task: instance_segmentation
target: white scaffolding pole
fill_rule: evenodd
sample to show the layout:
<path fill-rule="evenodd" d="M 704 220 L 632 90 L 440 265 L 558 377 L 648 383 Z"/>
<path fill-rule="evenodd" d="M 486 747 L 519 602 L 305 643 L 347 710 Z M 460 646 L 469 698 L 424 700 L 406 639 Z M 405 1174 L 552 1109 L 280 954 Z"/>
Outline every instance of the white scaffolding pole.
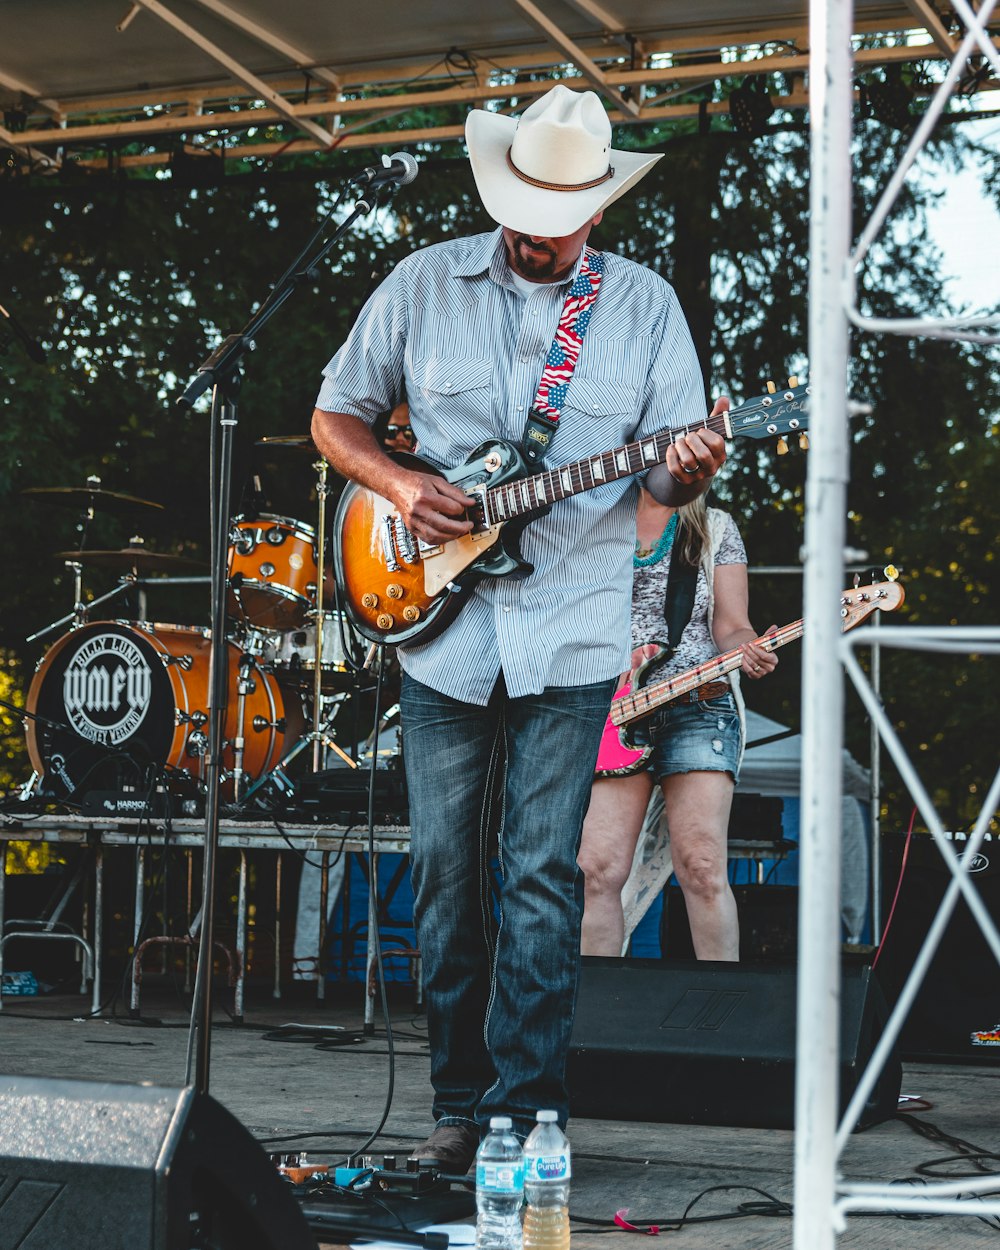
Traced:
<path fill-rule="evenodd" d="M 838 644 L 840 628 L 839 599 L 844 547 L 846 487 L 848 476 L 848 324 L 845 297 L 851 226 L 852 3 L 848 0 L 810 0 L 810 125 L 811 143 L 809 337 L 811 394 L 810 439 L 806 494 L 802 724 L 803 728 L 795 1122 L 794 1250 L 833 1250 L 840 1021 L 840 857 L 842 785 L 843 693 Z"/>

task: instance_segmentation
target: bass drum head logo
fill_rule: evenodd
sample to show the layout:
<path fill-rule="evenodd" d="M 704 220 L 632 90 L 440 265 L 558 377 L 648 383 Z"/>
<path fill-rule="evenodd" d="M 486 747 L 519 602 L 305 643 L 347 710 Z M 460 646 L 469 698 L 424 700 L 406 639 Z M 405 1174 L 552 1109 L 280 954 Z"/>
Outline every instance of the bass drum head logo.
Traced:
<path fill-rule="evenodd" d="M 73 655 L 63 675 L 63 700 L 66 718 L 80 737 L 105 746 L 117 746 L 131 738 L 143 723 L 150 705 L 152 681 L 152 672 L 148 658 L 134 640 L 125 634 L 104 633 L 88 638 Z"/>

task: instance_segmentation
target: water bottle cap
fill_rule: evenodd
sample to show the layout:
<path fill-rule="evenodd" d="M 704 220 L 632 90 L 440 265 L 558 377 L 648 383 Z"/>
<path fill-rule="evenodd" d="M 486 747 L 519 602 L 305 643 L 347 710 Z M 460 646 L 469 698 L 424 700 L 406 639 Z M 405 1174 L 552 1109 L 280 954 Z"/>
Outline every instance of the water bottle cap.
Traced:
<path fill-rule="evenodd" d="M 543 1123 L 556 1122 L 558 1118 L 558 1113 L 554 1110 L 539 1110 L 536 1115 L 536 1122 Z"/>
<path fill-rule="evenodd" d="M 490 1129 L 510 1129 L 512 1126 L 512 1121 L 510 1117 L 506 1116 L 495 1116 L 490 1118 Z"/>

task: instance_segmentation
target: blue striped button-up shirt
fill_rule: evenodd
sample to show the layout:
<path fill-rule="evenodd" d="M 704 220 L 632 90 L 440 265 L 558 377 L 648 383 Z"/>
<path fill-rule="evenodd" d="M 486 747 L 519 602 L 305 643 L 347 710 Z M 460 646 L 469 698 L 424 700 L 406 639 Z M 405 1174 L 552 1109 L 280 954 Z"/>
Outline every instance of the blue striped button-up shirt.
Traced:
<path fill-rule="evenodd" d="M 444 469 L 460 464 L 479 443 L 498 437 L 519 445 L 570 281 L 538 285 L 525 300 L 511 282 L 501 230 L 443 243 L 412 253 L 391 272 L 363 309 L 345 344 L 327 365 L 317 404 L 320 409 L 354 415 L 369 423 L 395 405 L 404 388 L 420 455 Z M 452 698 L 485 705 L 501 672 L 512 697 L 540 693 L 545 687 L 588 684 L 613 677 L 627 668 L 636 493 L 632 479 L 622 478 L 555 503 L 550 513 L 527 524 L 520 549 L 535 570 L 524 579 L 488 577 L 481 579 L 454 621 L 436 639 L 399 648 L 400 665 L 415 678 Z M 618 255 L 605 254 L 605 272 L 559 424 L 543 466 L 557 467 L 705 417 L 702 378 L 688 328 L 672 288 L 656 274 Z"/>

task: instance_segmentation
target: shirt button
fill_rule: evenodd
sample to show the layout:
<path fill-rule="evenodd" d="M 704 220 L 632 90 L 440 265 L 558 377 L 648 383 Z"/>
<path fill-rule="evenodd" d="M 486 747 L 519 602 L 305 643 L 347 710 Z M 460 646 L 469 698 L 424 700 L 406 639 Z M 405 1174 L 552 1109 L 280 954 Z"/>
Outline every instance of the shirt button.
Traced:
<path fill-rule="evenodd" d="M 510 605 L 504 605 L 503 607 L 503 611 L 507 613 L 510 613 L 512 609 Z"/>
<path fill-rule="evenodd" d="M 516 410 L 519 412 L 523 411 L 523 405 L 517 405 Z"/>
<path fill-rule="evenodd" d="M 446 381 L 444 384 L 444 390 L 449 391 L 452 385 L 450 381 Z"/>
<path fill-rule="evenodd" d="M 533 316 L 537 316 L 538 314 L 537 310 L 532 310 L 531 315 Z"/>

